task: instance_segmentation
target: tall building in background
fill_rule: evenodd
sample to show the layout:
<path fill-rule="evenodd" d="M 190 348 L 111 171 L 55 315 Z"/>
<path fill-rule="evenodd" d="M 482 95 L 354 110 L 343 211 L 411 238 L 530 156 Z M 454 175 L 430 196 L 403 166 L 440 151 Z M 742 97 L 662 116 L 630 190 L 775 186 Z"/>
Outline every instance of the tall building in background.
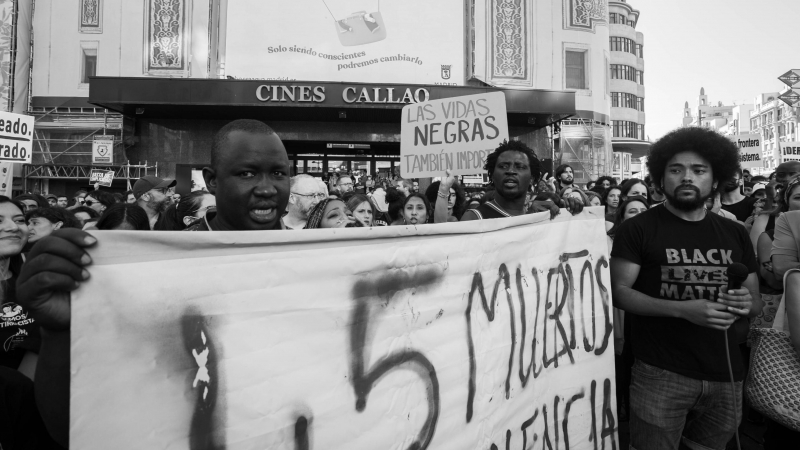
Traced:
<path fill-rule="evenodd" d="M 25 191 L 69 193 L 86 186 L 92 165 L 92 141 L 101 134 L 113 140 L 113 164 L 107 166 L 117 174 L 111 190 L 124 190 L 126 182 L 148 173 L 177 178 L 179 193 L 190 189 L 193 174 L 209 162 L 212 135 L 232 118 L 251 118 L 268 122 L 286 143 L 294 172 L 326 177 L 336 169 L 374 175 L 394 173 L 399 166 L 400 110 L 405 104 L 499 90 L 506 95 L 510 137 L 527 143 L 543 160 L 573 165 L 576 182 L 582 183 L 612 172 L 612 91 L 643 98 L 641 36 L 633 29 L 639 14 L 623 2 L 613 2 L 615 14 L 610 15 L 607 0 L 410 0 L 399 2 L 352 1 L 331 3 L 330 8 L 318 0 L 273 1 L 249 0 L 36 0 L 32 29 L 35 36 L 29 113 L 37 117 L 33 164 L 25 166 Z M 619 119 L 620 136 L 643 141 L 643 105 L 636 104 Z M 617 32 L 609 35 L 609 16 Z M 622 64 L 634 71 L 615 70 Z"/>
<path fill-rule="evenodd" d="M 753 133 L 760 133 L 762 137 L 764 169 L 765 172 L 770 172 L 783 162 L 782 156 L 779 151 L 784 145 L 779 146 L 778 142 L 795 142 L 800 141 L 800 133 L 798 129 L 798 109 L 790 106 L 778 99 L 779 91 L 759 94 L 755 99 L 750 115 L 750 126 Z"/>
<path fill-rule="evenodd" d="M 636 31 L 640 13 L 624 0 L 616 1 L 611 0 L 609 4 L 609 21 L 611 62 L 610 73 L 612 140 L 614 155 L 613 176 L 622 179 L 640 174 L 644 166 L 640 158 L 648 156 L 650 146 L 645 131 L 645 97 L 643 47 L 643 33 Z"/>

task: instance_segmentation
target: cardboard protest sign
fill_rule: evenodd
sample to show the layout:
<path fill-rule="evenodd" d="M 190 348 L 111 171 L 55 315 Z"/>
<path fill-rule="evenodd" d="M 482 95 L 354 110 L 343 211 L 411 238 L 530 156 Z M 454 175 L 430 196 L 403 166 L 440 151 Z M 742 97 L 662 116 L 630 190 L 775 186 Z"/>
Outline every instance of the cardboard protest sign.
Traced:
<path fill-rule="evenodd" d="M 741 134 L 728 136 L 739 148 L 739 161 L 742 169 L 759 168 L 763 167 L 762 156 L 762 143 L 760 134 Z"/>
<path fill-rule="evenodd" d="M 546 213 L 505 219 L 421 226 L 290 231 L 181 233 L 94 232 L 100 242 L 92 251 L 91 279 L 72 293 L 70 447 L 83 449 L 157 449 L 161 448 L 302 449 L 416 448 L 420 449 L 563 448 L 582 450 L 617 447 L 612 309 L 603 208 L 591 208 L 575 218 L 564 212 L 553 222 Z"/>
<path fill-rule="evenodd" d="M 33 143 L 34 117 L 31 116 L 0 111 L 0 161 L 31 164 L 33 151 Z"/>
<path fill-rule="evenodd" d="M 791 161 L 796 161 L 800 160 L 800 142 L 780 142 L 780 151 L 782 162 Z"/>
<path fill-rule="evenodd" d="M 101 135 L 94 138 L 92 145 L 92 164 L 113 164 L 113 155 L 114 137 L 111 135 Z"/>
<path fill-rule="evenodd" d="M 97 183 L 101 186 L 110 187 L 114 178 L 114 171 L 108 170 L 92 169 L 90 173 L 90 178 L 89 183 L 93 185 L 93 184 Z"/>
<path fill-rule="evenodd" d="M 502 92 L 489 93 L 436 100 L 407 105 L 403 107 L 401 121 L 401 177 L 412 178 L 441 176 L 449 169 L 453 175 L 467 175 L 485 173 L 483 167 L 485 158 L 504 140 L 509 139 L 505 98 Z"/>

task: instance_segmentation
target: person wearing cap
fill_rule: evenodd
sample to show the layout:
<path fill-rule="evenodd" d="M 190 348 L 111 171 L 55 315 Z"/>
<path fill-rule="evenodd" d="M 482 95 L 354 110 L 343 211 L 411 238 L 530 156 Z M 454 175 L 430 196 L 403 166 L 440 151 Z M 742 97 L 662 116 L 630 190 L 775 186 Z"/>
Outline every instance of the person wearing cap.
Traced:
<path fill-rule="evenodd" d="M 58 206 L 58 197 L 52 194 L 46 194 L 45 197 L 50 207 L 54 207 Z"/>
<path fill-rule="evenodd" d="M 766 198 L 766 183 L 758 182 L 753 184 L 752 192 L 751 196 L 757 200 L 761 200 Z"/>
<path fill-rule="evenodd" d="M 171 198 L 172 190 L 176 184 L 176 181 L 172 179 L 164 179 L 154 176 L 148 175 L 137 180 L 133 188 L 134 197 L 137 199 L 137 205 L 144 209 L 148 216 L 151 230 L 159 219 L 161 213 L 165 211 L 171 202 Z"/>

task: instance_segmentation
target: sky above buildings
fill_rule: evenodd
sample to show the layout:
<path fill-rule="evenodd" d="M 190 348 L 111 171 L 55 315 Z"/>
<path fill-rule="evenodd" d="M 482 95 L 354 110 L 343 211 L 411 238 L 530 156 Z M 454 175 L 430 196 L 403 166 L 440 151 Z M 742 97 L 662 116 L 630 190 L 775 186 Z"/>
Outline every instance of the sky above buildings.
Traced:
<path fill-rule="evenodd" d="M 799 0 L 627 0 L 630 5 L 641 12 L 637 30 L 644 34 L 646 133 L 653 141 L 680 125 L 684 102 L 695 105 L 702 86 L 711 104 L 752 103 L 759 93 L 780 91 L 784 85 L 776 78 L 790 69 L 800 69 L 800 35 L 797 28 Z"/>

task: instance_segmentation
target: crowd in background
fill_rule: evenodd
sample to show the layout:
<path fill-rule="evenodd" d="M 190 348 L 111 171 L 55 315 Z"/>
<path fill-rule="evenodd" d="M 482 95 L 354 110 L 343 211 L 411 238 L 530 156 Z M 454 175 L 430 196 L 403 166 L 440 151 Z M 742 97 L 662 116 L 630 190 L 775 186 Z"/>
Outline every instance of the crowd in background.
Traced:
<path fill-rule="evenodd" d="M 7 238 L 0 254 L 4 278 L 3 304 L 16 304 L 17 282 L 32 246 L 60 229 L 161 231 L 244 230 L 266 224 L 264 229 L 299 229 L 420 225 L 503 217 L 545 211 L 555 215 L 562 207 L 577 214 L 585 207 L 603 207 L 610 252 L 622 223 L 665 202 L 665 192 L 649 177 L 620 180 L 604 175 L 582 186 L 575 184 L 573 168 L 566 163 L 557 167 L 552 175 L 543 173 L 533 151 L 514 140 L 498 148 L 485 162 L 490 183 L 482 188 L 468 190 L 450 173 L 420 189 L 420 180 L 397 177 L 337 174 L 326 181 L 308 174 L 291 175 L 282 161 L 267 158 L 262 167 L 240 169 L 230 182 L 220 174 L 227 161 L 220 145 L 212 154 L 212 172 L 206 173 L 210 191 L 200 189 L 182 196 L 175 193 L 176 181 L 152 176 L 141 177 L 127 193 L 114 193 L 95 187 L 67 196 L 24 194 L 11 199 L 0 196 L 0 238 Z M 780 295 L 784 288 L 782 271 L 775 270 L 770 254 L 776 234 L 783 213 L 800 210 L 800 162 L 784 163 L 768 176 L 754 176 L 740 169 L 706 200 L 705 211 L 742 224 L 748 232 L 759 263 L 758 274 L 762 295 Z M 619 415 L 624 419 L 628 414 L 628 386 L 632 361 L 623 312 L 615 309 L 615 339 L 617 355 L 617 387 Z M 32 379 L 35 363 L 28 362 L 28 354 L 37 352 L 41 341 L 36 330 L 30 330 L 31 336 L 1 355 L 0 368 L 12 369 Z M 285 186 L 267 183 L 263 194 L 246 195 L 230 186 L 242 186 L 268 172 L 277 179 L 289 179 Z M 15 421 L 20 430 L 41 431 L 43 425 L 33 407 Z M 27 273 L 19 283 L 27 298 L 39 298 L 30 291 L 71 290 L 50 282 L 34 287 L 22 287 L 35 276 Z M 275 135 L 251 124 L 227 131 L 231 133 L 263 133 L 265 141 L 276 147 Z M 67 233 L 61 241 L 51 240 L 50 247 L 78 248 L 77 244 L 68 244 Z M 746 352 L 747 324 L 739 341 L 742 352 Z M 32 251 L 41 262 L 49 249 Z M 238 203 L 241 213 L 245 218 L 231 215 Z M 796 431 L 775 431 L 797 437 Z M 77 282 L 83 279 L 70 274 Z"/>

